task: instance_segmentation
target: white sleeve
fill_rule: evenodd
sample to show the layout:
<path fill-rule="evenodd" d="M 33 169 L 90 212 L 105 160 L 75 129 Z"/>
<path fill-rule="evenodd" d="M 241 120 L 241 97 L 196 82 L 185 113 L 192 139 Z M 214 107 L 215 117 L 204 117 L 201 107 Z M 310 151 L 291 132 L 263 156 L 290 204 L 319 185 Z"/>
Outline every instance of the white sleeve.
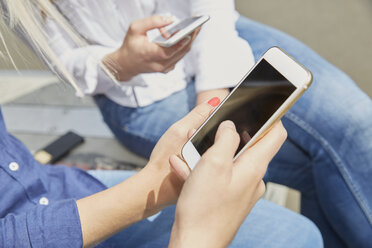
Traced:
<path fill-rule="evenodd" d="M 45 24 L 46 31 L 48 36 L 48 42 L 51 47 L 68 71 L 76 80 L 77 85 L 85 95 L 92 95 L 102 93 L 104 93 L 115 85 L 115 81 L 104 72 L 101 66 L 101 60 L 108 54 L 116 50 L 117 48 L 101 46 L 102 45 L 89 45 L 82 47 L 78 47 L 63 29 L 58 26 L 55 22 L 48 19 Z M 144 83 L 141 76 L 137 76 L 126 82 L 119 82 L 125 85 L 143 85 Z"/>
<path fill-rule="evenodd" d="M 196 72 L 195 83 L 197 92 L 220 88 L 234 87 L 242 78 L 254 64 L 254 58 L 248 42 L 239 37 L 235 27 L 235 24 L 238 17 L 233 0 L 190 0 L 192 15 L 208 15 L 212 18 L 203 26 L 198 38 L 195 40 L 194 49 L 196 64 L 195 68 Z"/>

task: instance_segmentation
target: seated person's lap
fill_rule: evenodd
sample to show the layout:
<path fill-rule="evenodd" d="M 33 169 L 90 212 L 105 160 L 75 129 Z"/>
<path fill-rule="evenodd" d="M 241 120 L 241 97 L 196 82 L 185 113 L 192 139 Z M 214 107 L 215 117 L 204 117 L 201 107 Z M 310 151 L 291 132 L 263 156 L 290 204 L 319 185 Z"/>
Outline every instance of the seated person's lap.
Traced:
<path fill-rule="evenodd" d="M 322 247 L 322 239 L 320 233 L 314 224 L 304 217 L 291 211 L 264 200 L 260 200 L 245 221 L 241 227 L 230 247 L 270 247 L 274 248 L 278 247 Z M 133 225 L 124 230 L 107 241 L 106 245 L 111 245 L 114 247 L 123 247 L 124 244 L 127 247 L 166 247 L 169 241 L 172 226 L 174 219 L 175 205 L 165 209 L 158 214 Z M 132 171 L 89 171 L 90 174 L 95 177 L 108 187 L 113 186 L 127 179 L 136 173 Z"/>

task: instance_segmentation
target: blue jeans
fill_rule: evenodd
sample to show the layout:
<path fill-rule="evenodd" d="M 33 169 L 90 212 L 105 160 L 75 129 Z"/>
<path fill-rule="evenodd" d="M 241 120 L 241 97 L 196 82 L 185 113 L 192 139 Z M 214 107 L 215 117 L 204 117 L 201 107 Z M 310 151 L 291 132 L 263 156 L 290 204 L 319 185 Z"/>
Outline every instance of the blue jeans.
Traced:
<path fill-rule="evenodd" d="M 319 231 L 313 223 L 306 218 L 274 204 L 261 199 L 244 222 L 238 232 L 230 247 L 279 248 L 314 248 L 323 247 L 321 235 Z M 101 247 L 137 247 L 135 248 L 146 247 L 152 248 L 161 247 L 167 247 L 174 219 L 175 205 L 165 209 L 158 214 L 135 224 L 122 231 L 101 245 Z M 98 179 L 108 187 L 111 187 L 127 179 L 135 173 L 130 171 L 89 171 L 89 173 Z"/>
<path fill-rule="evenodd" d="M 313 85 L 282 119 L 288 133 L 288 139 L 269 167 L 265 180 L 283 184 L 302 191 L 301 212 L 316 223 L 322 234 L 326 247 L 372 247 L 372 172 L 372 103 L 370 98 L 359 89 L 349 77 L 299 41 L 275 29 L 242 17 L 241 16 L 236 25 L 239 35 L 250 43 L 256 60 L 271 46 L 280 46 L 286 51 L 312 71 L 314 78 Z M 170 125 L 181 118 L 192 109 L 195 98 L 195 92 L 191 83 L 188 88 L 150 106 L 137 109 L 126 108 L 118 105 L 103 97 L 97 97 L 97 101 L 106 122 L 117 137 L 126 147 L 139 154 L 148 157 L 154 145 Z"/>

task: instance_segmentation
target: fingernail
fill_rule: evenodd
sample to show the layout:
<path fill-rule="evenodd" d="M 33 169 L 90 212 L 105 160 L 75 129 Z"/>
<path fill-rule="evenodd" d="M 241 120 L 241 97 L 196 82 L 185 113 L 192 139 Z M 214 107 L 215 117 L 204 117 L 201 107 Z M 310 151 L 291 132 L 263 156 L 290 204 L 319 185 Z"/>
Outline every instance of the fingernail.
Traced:
<path fill-rule="evenodd" d="M 220 99 L 217 97 L 213 97 L 215 98 L 210 99 L 208 102 L 209 105 L 213 107 L 215 107 L 219 105 L 220 103 Z"/>
<path fill-rule="evenodd" d="M 236 129 L 235 125 L 232 121 L 228 120 L 223 122 L 222 122 L 220 126 L 225 128 L 229 128 L 235 131 L 236 131 Z"/>

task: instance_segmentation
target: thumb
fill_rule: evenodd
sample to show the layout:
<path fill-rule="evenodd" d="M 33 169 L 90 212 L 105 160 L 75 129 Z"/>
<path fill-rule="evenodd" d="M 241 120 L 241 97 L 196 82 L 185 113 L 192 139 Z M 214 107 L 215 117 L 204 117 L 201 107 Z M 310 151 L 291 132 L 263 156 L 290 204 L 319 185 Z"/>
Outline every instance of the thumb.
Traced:
<path fill-rule="evenodd" d="M 236 169 L 240 170 L 239 175 L 241 175 L 243 180 L 246 180 L 251 174 L 256 175 L 259 179 L 263 178 L 266 172 L 268 164 L 273 158 L 279 150 L 285 141 L 287 136 L 287 133 L 281 122 L 279 122 L 274 125 L 270 131 L 259 140 L 256 144 L 249 148 L 245 151 L 237 158 L 236 163 Z M 253 163 L 249 161 L 255 161 Z M 251 166 L 247 166 L 248 163 Z"/>
<path fill-rule="evenodd" d="M 217 131 L 214 145 L 210 147 L 207 151 L 203 156 L 203 159 L 211 161 L 214 168 L 231 169 L 233 165 L 232 162 L 240 142 L 240 138 L 238 133 L 237 133 L 235 125 L 232 121 L 223 121 L 220 125 Z"/>
<path fill-rule="evenodd" d="M 135 34 L 146 34 L 147 31 L 157 28 L 161 28 L 166 26 L 172 23 L 173 22 L 172 18 L 168 16 L 163 16 L 156 15 L 145 18 L 132 22 L 130 26 L 129 31 Z"/>
<path fill-rule="evenodd" d="M 186 163 L 177 156 L 176 155 L 172 155 L 169 159 L 169 163 L 170 161 L 171 168 L 181 180 L 186 181 L 186 180 L 190 174 L 190 170 Z"/>

